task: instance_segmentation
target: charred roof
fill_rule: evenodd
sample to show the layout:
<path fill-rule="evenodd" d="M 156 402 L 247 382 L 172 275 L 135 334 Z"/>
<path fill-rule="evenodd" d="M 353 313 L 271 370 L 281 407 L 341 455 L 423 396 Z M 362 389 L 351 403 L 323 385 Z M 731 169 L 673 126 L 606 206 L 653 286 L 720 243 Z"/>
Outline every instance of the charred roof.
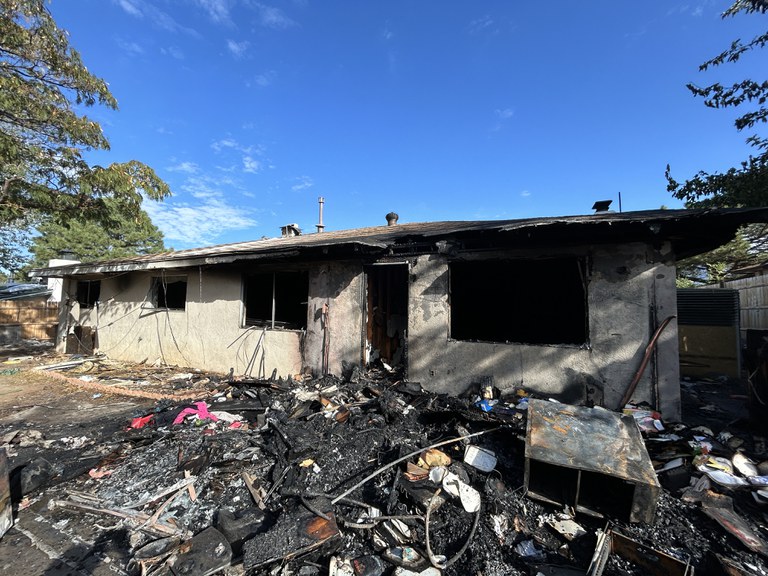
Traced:
<path fill-rule="evenodd" d="M 438 251 L 440 241 L 455 240 L 465 249 L 524 247 L 529 248 L 553 246 L 565 242 L 569 244 L 614 244 L 632 242 L 644 242 L 658 247 L 669 241 L 678 259 L 705 252 L 730 241 L 739 227 L 749 223 L 768 222 L 768 208 L 745 208 L 740 209 L 660 210 L 616 213 L 608 212 L 587 215 L 506 220 L 424 222 L 370 227 L 234 243 L 105 261 L 35 269 L 30 272 L 31 277 L 55 277 L 218 264 L 254 260 L 268 261 L 290 258 L 323 258 L 376 257 L 402 253 L 414 254 Z"/>

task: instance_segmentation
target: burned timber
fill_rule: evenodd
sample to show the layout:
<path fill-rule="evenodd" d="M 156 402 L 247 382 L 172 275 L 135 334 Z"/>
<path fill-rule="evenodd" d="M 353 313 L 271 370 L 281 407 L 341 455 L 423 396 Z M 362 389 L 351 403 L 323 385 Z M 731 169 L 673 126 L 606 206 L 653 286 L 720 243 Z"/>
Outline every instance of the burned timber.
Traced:
<path fill-rule="evenodd" d="M 304 235 L 291 224 L 280 238 L 92 264 L 64 261 L 33 274 L 58 281 L 61 302 L 56 361 L 37 368 L 91 394 L 87 409 L 104 410 L 98 426 L 67 413 L 63 423 L 45 417 L 46 406 L 28 405 L 3 421 L 3 457 L 0 461 L 4 543 L 26 537 L 46 552 L 55 568 L 75 573 L 332 575 L 679 574 L 766 574 L 763 507 L 768 501 L 768 459 L 764 438 L 737 418 L 689 423 L 686 404 L 711 417 L 708 382 L 680 383 L 676 327 L 675 260 L 723 244 L 741 224 L 768 220 L 768 209 L 740 210 L 661 211 L 507 221 L 400 224 L 392 212 L 388 226 Z M 96 406 L 118 398 L 114 410 Z"/>

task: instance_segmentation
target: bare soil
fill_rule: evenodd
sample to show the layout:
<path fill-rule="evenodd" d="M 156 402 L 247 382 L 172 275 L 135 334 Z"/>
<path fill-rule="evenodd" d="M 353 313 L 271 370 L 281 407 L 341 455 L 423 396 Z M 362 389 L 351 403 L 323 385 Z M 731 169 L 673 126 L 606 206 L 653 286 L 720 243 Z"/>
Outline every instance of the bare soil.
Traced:
<path fill-rule="evenodd" d="M 136 411 L 152 405 L 154 401 L 111 394 L 95 393 L 83 387 L 76 386 L 49 372 L 32 370 L 36 366 L 64 359 L 47 350 L 18 348 L 4 351 L 0 356 L 0 434 L 27 435 L 30 439 L 27 446 L 19 446 L 9 457 L 9 471 L 13 471 L 19 463 L 42 455 L 56 466 L 68 457 L 67 451 L 55 453 L 42 447 L 41 443 L 52 442 L 65 438 L 89 438 L 96 442 L 111 435 Z M 112 567 L 97 558 L 87 561 L 91 546 L 87 540 L 77 542 L 64 538 L 39 513 L 40 503 L 33 500 L 23 501 L 16 513 L 16 526 L 0 539 L 0 574 L 57 576 L 91 574 L 116 574 Z M 76 473 L 91 461 L 76 455 L 68 464 L 68 475 Z M 8 358 L 28 357 L 31 353 L 33 357 L 7 363 Z M 88 534 L 84 526 L 81 533 Z"/>

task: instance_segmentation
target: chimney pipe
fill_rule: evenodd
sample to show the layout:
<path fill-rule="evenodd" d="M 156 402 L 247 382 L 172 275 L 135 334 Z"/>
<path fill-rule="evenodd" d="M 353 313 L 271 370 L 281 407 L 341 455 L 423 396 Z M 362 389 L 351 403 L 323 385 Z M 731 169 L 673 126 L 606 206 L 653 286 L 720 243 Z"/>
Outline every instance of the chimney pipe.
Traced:
<path fill-rule="evenodd" d="M 399 218 L 398 214 L 394 212 L 391 212 L 386 215 L 387 225 L 390 226 L 394 226 L 396 225 Z"/>
<path fill-rule="evenodd" d="M 294 224 L 288 224 L 281 227 L 281 234 L 283 238 L 293 237 L 301 235 L 301 230 L 297 224 L 293 223 Z"/>
<path fill-rule="evenodd" d="M 319 208 L 319 222 L 316 226 L 318 234 L 324 231 L 325 226 L 323 223 L 323 214 L 324 200 L 323 196 L 318 198 Z"/>

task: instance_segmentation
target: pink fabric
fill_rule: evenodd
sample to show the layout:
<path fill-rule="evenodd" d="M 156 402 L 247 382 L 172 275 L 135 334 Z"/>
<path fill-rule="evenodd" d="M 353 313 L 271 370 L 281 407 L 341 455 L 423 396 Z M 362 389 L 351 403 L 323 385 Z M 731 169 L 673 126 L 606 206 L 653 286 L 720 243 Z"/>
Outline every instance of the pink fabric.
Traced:
<path fill-rule="evenodd" d="M 181 411 L 177 416 L 173 422 L 174 425 L 179 424 L 189 415 L 197 415 L 201 419 L 208 419 L 214 422 L 218 421 L 218 417 L 208 411 L 208 405 L 203 401 L 195 403 L 196 408 L 188 407 Z"/>

